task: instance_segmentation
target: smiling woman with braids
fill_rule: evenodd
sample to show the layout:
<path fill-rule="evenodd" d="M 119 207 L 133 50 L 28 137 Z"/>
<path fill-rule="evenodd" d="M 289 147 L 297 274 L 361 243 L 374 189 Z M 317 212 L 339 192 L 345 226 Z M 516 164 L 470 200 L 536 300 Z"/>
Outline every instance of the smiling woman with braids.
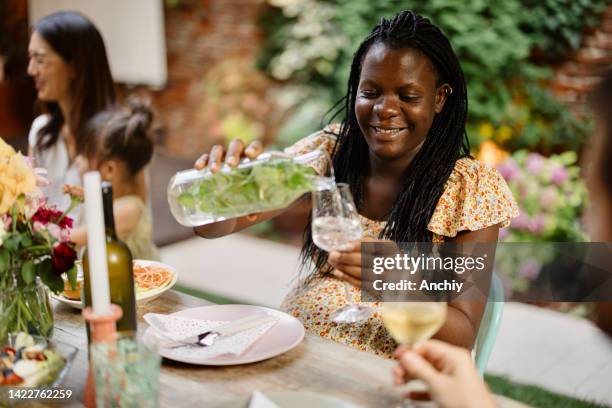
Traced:
<path fill-rule="evenodd" d="M 398 242 L 496 242 L 499 228 L 509 224 L 511 218 L 517 215 L 517 207 L 505 182 L 496 171 L 471 158 L 465 128 L 467 112 L 467 92 L 463 72 L 449 42 L 442 32 L 428 20 L 411 11 L 403 11 L 391 19 L 382 19 L 358 48 L 353 59 L 344 106 L 339 112 L 343 122 L 307 137 L 285 151 L 291 154 L 299 154 L 317 148 L 326 148 L 331 153 L 337 182 L 347 182 L 356 200 L 364 232 L 363 239 L 383 239 Z M 353 300 L 359 301 L 360 265 L 360 243 L 356 241 L 350 250 L 326 254 L 313 244 L 308 225 L 302 252 L 304 266 L 314 265 L 314 269 L 284 302 L 284 308 L 301 320 L 309 331 L 363 350 L 390 356 L 396 345 L 387 333 L 377 311 L 364 323 L 339 325 L 330 321 L 329 314 L 346 304 L 342 281 L 350 281 Z M 484 308 L 482 303 L 450 301 L 447 322 L 434 337 L 469 349 L 473 344 Z M 235 139 L 225 155 L 222 146 L 216 146 L 196 162 L 196 167 L 208 166 L 214 171 L 219 169 L 224 156 L 227 164 L 236 165 L 242 153 L 251 158 L 261 151 L 260 145 L 251 145 L 245 151 L 243 143 Z M 214 237 L 233 232 L 278 213 L 264 213 L 195 228 L 197 233 L 205 237 Z"/>

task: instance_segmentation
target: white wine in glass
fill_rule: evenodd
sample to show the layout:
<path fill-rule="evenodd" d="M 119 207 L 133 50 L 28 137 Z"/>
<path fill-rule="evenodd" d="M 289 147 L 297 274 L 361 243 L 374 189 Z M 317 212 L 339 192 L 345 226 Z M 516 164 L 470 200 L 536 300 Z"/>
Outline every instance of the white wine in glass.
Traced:
<path fill-rule="evenodd" d="M 408 345 L 412 347 L 429 339 L 442 327 L 446 319 L 447 311 L 447 302 L 388 302 L 383 304 L 381 310 L 383 321 L 390 334 L 398 343 Z"/>
<path fill-rule="evenodd" d="M 381 311 L 383 322 L 390 334 L 398 343 L 412 347 L 426 341 L 434 335 L 444 325 L 447 315 L 447 302 L 386 302 L 382 304 Z M 406 400 L 397 408 L 412 408 L 429 407 L 432 405 L 427 401 L 414 401 Z M 413 385 L 416 384 L 418 388 L 412 390 L 421 393 L 426 392 L 426 386 L 418 381 L 413 381 Z"/>

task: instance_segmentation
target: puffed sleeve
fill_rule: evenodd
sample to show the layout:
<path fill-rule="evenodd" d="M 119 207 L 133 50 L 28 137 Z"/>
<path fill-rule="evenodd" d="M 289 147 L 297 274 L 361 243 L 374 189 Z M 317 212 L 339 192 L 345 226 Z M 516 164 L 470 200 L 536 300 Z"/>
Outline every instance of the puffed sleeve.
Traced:
<path fill-rule="evenodd" d="M 308 153 L 318 149 L 323 149 L 331 156 L 333 150 L 336 142 L 339 129 L 339 124 L 333 124 L 324 128 L 324 129 L 311 134 L 301 139 L 291 146 L 284 149 L 284 152 L 292 156 L 296 156 Z M 321 175 L 325 173 L 325 169 L 322 167 L 323 163 L 316 163 L 315 170 Z"/>
<path fill-rule="evenodd" d="M 444 192 L 438 202 L 433 215 L 428 225 L 428 229 L 436 234 L 448 237 L 455 237 L 459 231 L 474 231 L 498 224 L 502 227 L 507 227 L 510 223 L 511 219 L 518 216 L 518 207 L 506 182 L 496 169 L 470 158 L 459 159 L 446 184 Z"/>

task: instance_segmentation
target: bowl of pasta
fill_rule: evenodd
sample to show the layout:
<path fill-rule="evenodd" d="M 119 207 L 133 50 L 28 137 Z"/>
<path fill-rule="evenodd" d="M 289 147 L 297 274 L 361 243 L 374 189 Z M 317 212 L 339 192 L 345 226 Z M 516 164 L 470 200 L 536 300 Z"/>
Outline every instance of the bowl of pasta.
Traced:
<path fill-rule="evenodd" d="M 161 262 L 146 260 L 133 260 L 133 266 L 135 293 L 136 300 L 138 305 L 146 303 L 158 297 L 175 285 L 178 279 L 178 271 L 173 267 Z M 82 309 L 82 304 L 83 276 L 77 277 L 77 286 L 74 290 L 66 280 L 65 285 L 65 291 L 57 295 L 52 294 L 53 298 L 62 303 L 75 308 Z"/>
<path fill-rule="evenodd" d="M 133 269 L 137 304 L 145 303 L 158 297 L 165 292 L 173 287 L 176 283 L 178 279 L 178 273 L 175 268 L 161 262 L 145 260 L 134 260 Z"/>

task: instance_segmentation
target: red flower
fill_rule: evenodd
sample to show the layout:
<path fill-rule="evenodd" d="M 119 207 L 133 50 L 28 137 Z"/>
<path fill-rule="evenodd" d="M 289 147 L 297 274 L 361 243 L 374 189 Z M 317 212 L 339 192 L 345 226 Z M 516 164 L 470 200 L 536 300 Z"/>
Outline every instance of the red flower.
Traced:
<path fill-rule="evenodd" d="M 50 222 L 55 223 L 62 229 L 67 228 L 73 228 L 73 219 L 67 216 L 66 216 L 58 223 L 57 220 L 64 214 L 60 211 L 44 207 L 40 207 L 37 211 L 32 217 L 32 222 L 37 221 L 44 225 Z"/>
<path fill-rule="evenodd" d="M 52 262 L 53 270 L 58 276 L 72 268 L 77 257 L 77 253 L 72 247 L 72 246 L 65 242 L 61 242 L 53 248 Z"/>

